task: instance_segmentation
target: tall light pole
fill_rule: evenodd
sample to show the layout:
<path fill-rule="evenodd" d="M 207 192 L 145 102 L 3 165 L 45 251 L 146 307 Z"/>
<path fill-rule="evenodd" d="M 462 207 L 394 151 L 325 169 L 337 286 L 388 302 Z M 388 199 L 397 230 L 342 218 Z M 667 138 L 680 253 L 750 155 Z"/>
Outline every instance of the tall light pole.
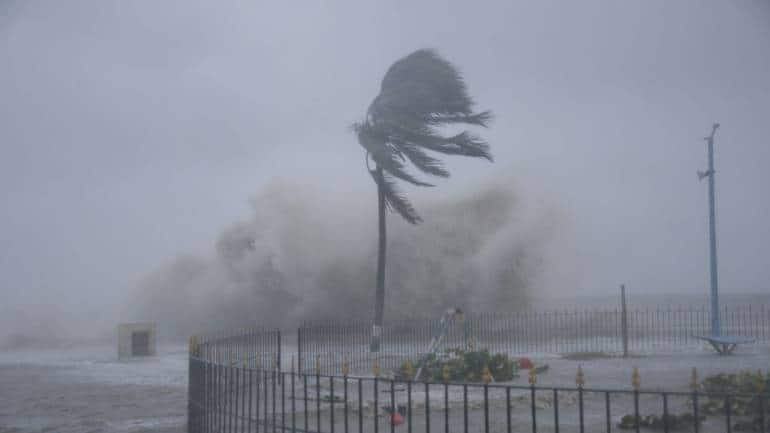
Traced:
<path fill-rule="evenodd" d="M 712 128 L 710 136 L 703 138 L 707 141 L 708 157 L 708 168 L 705 172 L 699 171 L 698 173 L 699 181 L 708 178 L 709 196 L 709 224 L 710 246 L 710 286 L 711 308 L 711 335 L 717 337 L 721 335 L 721 328 L 719 310 L 718 287 L 717 255 L 716 248 L 715 193 L 715 179 L 714 158 L 713 151 L 715 134 L 720 125 L 716 122 Z"/>

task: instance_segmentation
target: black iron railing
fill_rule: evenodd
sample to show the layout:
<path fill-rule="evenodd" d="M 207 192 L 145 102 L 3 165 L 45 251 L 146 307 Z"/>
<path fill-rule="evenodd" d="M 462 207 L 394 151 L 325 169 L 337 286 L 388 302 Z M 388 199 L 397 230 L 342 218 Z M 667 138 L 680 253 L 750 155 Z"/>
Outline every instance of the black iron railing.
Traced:
<path fill-rule="evenodd" d="M 631 309 L 624 314 L 620 309 L 539 311 L 491 314 L 466 314 L 463 320 L 454 321 L 449 328 L 438 350 L 475 346 L 506 354 L 567 353 L 601 352 L 609 354 L 618 354 L 628 350 L 633 352 L 682 351 L 704 343 L 696 337 L 710 335 L 710 311 L 704 307 L 678 307 Z M 354 372 L 364 371 L 377 359 L 384 368 L 395 368 L 408 359 L 413 359 L 426 351 L 432 337 L 436 335 L 441 327 L 439 320 L 421 319 L 388 320 L 381 332 L 381 350 L 377 353 L 371 353 L 368 347 L 372 330 L 371 323 L 364 321 L 313 321 L 302 323 L 297 332 L 297 348 L 300 371 L 310 372 L 319 364 L 323 373 L 341 374 L 342 362 L 348 362 Z M 723 335 L 751 337 L 758 341 L 770 341 L 770 305 L 724 306 L 721 313 Z"/>
<path fill-rule="evenodd" d="M 691 392 L 664 392 L 633 389 L 594 389 L 581 387 L 548 387 L 479 383 L 422 383 L 375 377 L 335 376 L 269 370 L 238 365 L 222 365 L 191 356 L 189 432 L 373 432 L 560 432 L 663 431 L 727 432 L 738 431 L 767 431 L 769 394 L 730 394 Z M 719 410 L 707 409 L 705 402 L 720 401 Z M 747 410 L 753 404 L 756 410 Z"/>
<path fill-rule="evenodd" d="M 574 387 L 538 387 L 534 368 L 529 372 L 529 385 L 494 383 L 486 372 L 481 383 L 421 382 L 384 377 L 386 370 L 377 361 L 370 365 L 370 375 L 351 375 L 349 363 L 342 363 L 342 374 L 323 374 L 318 363 L 311 372 L 295 371 L 293 359 L 289 371 L 280 369 L 280 331 L 247 332 L 204 339 L 192 338 L 190 343 L 189 374 L 188 432 L 233 432 L 392 432 L 550 432 L 691 431 L 698 432 L 769 431 L 770 396 L 767 392 L 768 379 L 759 372 L 755 393 L 702 392 L 694 370 L 689 392 L 666 392 L 641 389 L 638 372 L 634 369 L 629 389 L 603 389 L 586 387 L 582 369 L 578 369 Z"/>
<path fill-rule="evenodd" d="M 230 362 L 253 367 L 262 366 L 281 365 L 281 332 L 277 329 L 244 329 L 242 330 L 192 337 L 190 344 L 195 347 L 198 358 L 220 364 L 224 364 Z"/>

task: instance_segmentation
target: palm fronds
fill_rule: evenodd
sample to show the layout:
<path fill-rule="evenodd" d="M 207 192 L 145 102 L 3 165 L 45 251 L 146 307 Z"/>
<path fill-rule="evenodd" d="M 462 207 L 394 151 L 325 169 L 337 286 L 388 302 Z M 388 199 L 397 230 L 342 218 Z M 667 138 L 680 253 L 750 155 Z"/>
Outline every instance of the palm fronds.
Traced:
<path fill-rule="evenodd" d="M 423 49 L 415 52 L 395 62 L 388 70 L 382 82 L 380 92 L 369 107 L 365 122 L 354 125 L 359 142 L 381 171 L 372 170 L 373 179 L 383 190 L 388 207 L 413 224 L 420 222 L 420 217 L 404 195 L 397 190 L 394 179 L 400 179 L 417 186 L 433 186 L 418 179 L 406 170 L 407 161 L 419 171 L 433 176 L 446 178 L 450 175 L 440 160 L 425 152 L 430 151 L 450 155 L 459 155 L 492 159 L 488 144 L 482 139 L 466 131 L 450 136 L 444 136 L 437 130 L 441 127 L 456 124 L 464 124 L 485 127 L 491 119 L 490 111 L 473 113 L 474 103 L 468 94 L 465 83 L 455 67 L 432 50 Z"/>

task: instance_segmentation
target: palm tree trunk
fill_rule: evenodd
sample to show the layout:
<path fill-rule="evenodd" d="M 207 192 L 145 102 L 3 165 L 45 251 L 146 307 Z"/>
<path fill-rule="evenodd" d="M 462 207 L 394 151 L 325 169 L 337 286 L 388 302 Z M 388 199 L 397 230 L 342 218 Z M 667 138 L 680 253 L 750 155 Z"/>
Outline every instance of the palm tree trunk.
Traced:
<path fill-rule="evenodd" d="M 375 316 L 370 347 L 370 352 L 379 352 L 382 327 L 384 318 L 385 286 L 386 246 L 386 213 L 385 196 L 382 186 L 378 184 L 378 210 L 379 232 L 378 255 L 376 283 L 375 302 Z M 382 169 L 377 167 L 379 178 L 382 178 Z"/>

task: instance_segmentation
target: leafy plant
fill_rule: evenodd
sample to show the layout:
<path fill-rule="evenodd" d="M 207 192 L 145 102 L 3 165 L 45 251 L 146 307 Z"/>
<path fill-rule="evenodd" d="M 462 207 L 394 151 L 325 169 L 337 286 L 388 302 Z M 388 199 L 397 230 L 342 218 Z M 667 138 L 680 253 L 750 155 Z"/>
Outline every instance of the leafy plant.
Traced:
<path fill-rule="evenodd" d="M 700 392 L 706 393 L 700 399 L 698 424 L 702 423 L 708 415 L 722 416 L 727 412 L 728 406 L 732 417 L 740 418 L 733 425 L 735 431 L 760 431 L 762 423 L 762 411 L 770 412 L 770 396 L 765 395 L 764 400 L 758 396 L 770 389 L 770 375 L 766 375 L 759 371 L 755 372 L 745 371 L 738 373 L 722 373 L 706 377 L 698 386 Z M 662 430 L 667 426 L 671 431 L 690 426 L 696 421 L 691 413 L 677 415 L 669 414 L 666 419 L 659 415 L 648 415 L 639 417 L 639 426 L 655 430 Z M 635 428 L 635 420 L 634 415 L 627 415 L 622 418 L 618 427 L 622 429 L 630 429 Z"/>
<path fill-rule="evenodd" d="M 747 371 L 738 373 L 729 374 L 721 373 L 707 377 L 700 383 L 700 388 L 707 393 L 719 393 L 723 394 L 708 397 L 701 405 L 701 412 L 712 415 L 721 415 L 726 413 L 728 403 L 731 414 L 736 417 L 747 417 L 750 419 L 738 421 L 734 426 L 737 431 L 760 431 L 762 412 L 770 412 L 770 396 L 765 395 L 764 400 L 758 396 L 770 390 L 770 374 L 764 374 L 760 371 L 753 372 Z M 742 394 L 729 397 L 729 401 L 722 396 L 726 394 Z"/>
<path fill-rule="evenodd" d="M 452 348 L 439 355 L 431 354 L 413 364 L 411 370 L 406 362 L 396 372 L 396 378 L 403 380 L 413 380 L 439 382 L 443 381 L 445 369 L 449 381 L 482 382 L 485 368 L 489 369 L 490 374 L 495 381 L 509 381 L 517 377 L 519 372 L 518 363 L 513 359 L 502 353 L 492 354 L 487 350 L 469 351 L 458 348 Z M 410 377 L 422 367 L 420 378 Z"/>

